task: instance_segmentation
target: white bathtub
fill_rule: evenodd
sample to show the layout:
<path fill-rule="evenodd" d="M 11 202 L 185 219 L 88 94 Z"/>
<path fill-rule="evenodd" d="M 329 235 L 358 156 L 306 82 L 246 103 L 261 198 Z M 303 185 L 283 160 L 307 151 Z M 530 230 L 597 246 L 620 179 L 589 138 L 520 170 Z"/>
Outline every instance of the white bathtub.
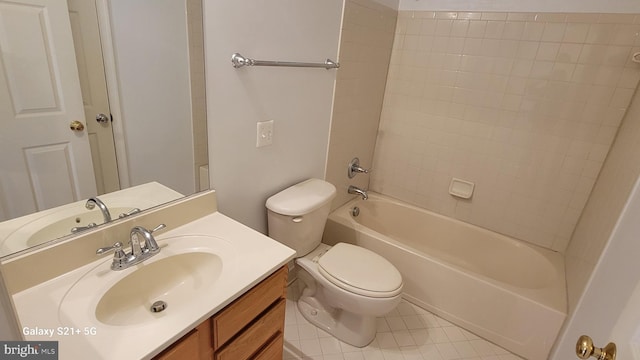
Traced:
<path fill-rule="evenodd" d="M 538 247 L 453 219 L 418 208 L 381 195 L 369 193 L 369 200 L 354 200 L 330 213 L 322 242 L 332 245 L 338 242 L 346 242 L 359 245 L 379 253 L 393 263 L 404 276 L 404 298 L 456 324 L 527 359 L 534 360 L 546 359 L 566 316 L 566 296 L 563 258 L 560 254 Z M 350 214 L 355 205 L 361 212 L 356 218 Z"/>

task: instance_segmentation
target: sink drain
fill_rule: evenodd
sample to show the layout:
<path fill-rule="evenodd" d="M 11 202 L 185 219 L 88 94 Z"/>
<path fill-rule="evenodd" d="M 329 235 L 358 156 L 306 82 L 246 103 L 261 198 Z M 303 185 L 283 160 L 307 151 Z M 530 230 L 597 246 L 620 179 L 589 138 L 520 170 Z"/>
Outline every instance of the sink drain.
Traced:
<path fill-rule="evenodd" d="M 161 300 L 159 301 L 157 301 L 152 304 L 150 310 L 155 313 L 161 312 L 165 310 L 167 307 L 168 306 L 166 302 Z"/>

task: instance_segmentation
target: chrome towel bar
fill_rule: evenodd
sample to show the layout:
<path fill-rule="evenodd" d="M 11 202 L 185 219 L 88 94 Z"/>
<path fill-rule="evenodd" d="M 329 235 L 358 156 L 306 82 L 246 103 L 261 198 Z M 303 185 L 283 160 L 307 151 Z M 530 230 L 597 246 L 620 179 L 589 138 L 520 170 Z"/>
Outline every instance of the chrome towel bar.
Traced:
<path fill-rule="evenodd" d="M 240 68 L 244 66 L 270 66 L 293 67 L 320 68 L 330 69 L 339 68 L 340 64 L 329 59 L 328 59 L 323 63 L 290 62 L 280 61 L 271 61 L 257 60 L 245 57 L 238 53 L 234 53 L 231 58 L 232 63 L 234 68 Z"/>

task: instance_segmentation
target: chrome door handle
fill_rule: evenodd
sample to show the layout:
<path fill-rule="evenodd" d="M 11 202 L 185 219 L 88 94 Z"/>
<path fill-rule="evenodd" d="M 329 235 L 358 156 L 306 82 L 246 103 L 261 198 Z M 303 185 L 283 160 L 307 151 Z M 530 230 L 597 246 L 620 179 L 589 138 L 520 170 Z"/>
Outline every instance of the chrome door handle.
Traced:
<path fill-rule="evenodd" d="M 102 113 L 100 113 L 96 115 L 96 121 L 101 124 L 105 124 L 109 123 L 110 119 L 109 116 L 106 115 Z"/>

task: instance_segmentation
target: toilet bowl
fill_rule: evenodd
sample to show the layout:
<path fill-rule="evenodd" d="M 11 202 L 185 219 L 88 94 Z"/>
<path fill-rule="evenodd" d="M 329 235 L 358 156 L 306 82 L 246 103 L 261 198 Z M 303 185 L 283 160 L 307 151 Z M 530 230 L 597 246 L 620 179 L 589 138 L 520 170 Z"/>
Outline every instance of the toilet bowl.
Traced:
<path fill-rule="evenodd" d="M 332 247 L 320 242 L 332 200 L 336 191 L 334 185 L 318 179 L 311 179 L 290 187 L 274 195 L 267 200 L 269 236 L 296 250 L 297 258 L 294 263 L 299 269 L 297 277 L 302 287 L 302 293 L 297 304 L 302 314 L 308 321 L 339 339 L 354 346 L 363 347 L 370 343 L 375 337 L 376 329 L 376 317 L 384 315 L 395 308 L 400 301 L 403 284 L 399 271 L 388 261 L 378 254 L 358 246 L 344 243 L 339 243 Z"/>
<path fill-rule="evenodd" d="M 302 269 L 298 273 L 298 281 L 301 282 L 302 292 L 297 304 L 302 315 L 310 322 L 348 344 L 358 347 L 364 347 L 375 338 L 376 328 L 376 317 L 385 315 L 395 308 L 401 300 L 402 279 L 396 268 L 382 257 L 366 249 L 345 243 L 338 243 L 333 248 L 325 244 L 321 244 L 309 254 L 296 260 L 296 264 Z M 335 268 L 333 261 L 345 256 L 353 255 L 358 252 L 357 258 L 341 264 Z M 360 261 L 364 258 L 372 259 L 377 263 L 375 267 L 368 262 Z M 337 257 L 328 262 L 324 260 L 333 256 Z M 380 281 L 374 284 L 377 277 Z M 366 271 L 357 271 L 358 268 Z"/>

